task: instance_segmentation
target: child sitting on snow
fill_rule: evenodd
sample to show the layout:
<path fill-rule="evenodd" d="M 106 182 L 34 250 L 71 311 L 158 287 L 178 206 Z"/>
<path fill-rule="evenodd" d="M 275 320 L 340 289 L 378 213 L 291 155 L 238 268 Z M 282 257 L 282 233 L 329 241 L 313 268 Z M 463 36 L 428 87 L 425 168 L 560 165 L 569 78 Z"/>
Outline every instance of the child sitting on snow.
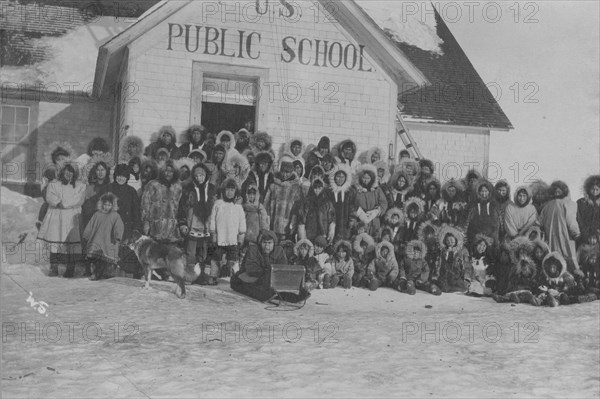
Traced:
<path fill-rule="evenodd" d="M 567 270 L 567 263 L 559 252 L 550 252 L 544 259 L 542 263 L 542 273 L 540 280 L 541 285 L 538 289 L 540 293 L 538 296 L 539 304 L 555 307 L 560 304 L 567 305 L 571 303 L 569 295 L 575 294 L 577 284 L 574 277 Z"/>
<path fill-rule="evenodd" d="M 323 236 L 318 236 L 314 241 L 314 257 L 317 261 L 319 265 L 322 270 L 322 272 L 318 277 L 319 288 L 323 288 L 323 281 L 325 273 L 330 275 L 330 276 L 334 274 L 330 263 L 326 263 L 330 256 L 326 251 L 328 244 L 327 239 Z"/>
<path fill-rule="evenodd" d="M 400 271 L 397 288 L 400 292 L 404 292 L 410 295 L 415 295 L 417 289 L 425 291 L 437 296 L 442 294 L 441 289 L 437 286 L 435 282 L 430 282 L 437 280 L 437 276 L 431 275 L 429 266 L 425 260 L 426 255 L 428 251 L 426 246 L 422 241 L 414 240 L 408 243 L 406 249 L 406 257 Z"/>
<path fill-rule="evenodd" d="M 339 241 L 335 246 L 335 254 L 328 262 L 331 266 L 327 270 L 325 275 L 323 284 L 324 288 L 334 288 L 341 284 L 346 290 L 352 287 L 352 279 L 354 272 L 354 266 L 351 254 L 352 248 L 350 243 L 346 241 Z"/>
<path fill-rule="evenodd" d="M 472 260 L 468 275 L 464 277 L 470 282 L 466 295 L 477 296 L 491 296 L 496 287 L 496 279 L 494 269 L 495 265 L 495 261 L 491 255 L 491 251 L 493 243 L 491 238 L 481 234 L 477 234 L 475 238 L 472 251 Z"/>
<path fill-rule="evenodd" d="M 305 270 L 304 288 L 309 292 L 318 287 L 319 285 L 319 278 L 323 271 L 318 261 L 314 256 L 314 246 L 308 239 L 302 239 L 297 242 L 294 247 L 294 256 L 291 264 L 304 266 Z"/>
<path fill-rule="evenodd" d="M 393 245 L 389 242 L 383 241 L 376 246 L 375 251 L 376 257 L 370 262 L 364 279 L 363 280 L 363 286 L 367 287 L 372 291 L 376 291 L 380 286 L 393 287 L 397 278 L 399 273 L 399 269 L 395 255 Z"/>
<path fill-rule="evenodd" d="M 451 226 L 446 225 L 441 228 L 438 237 L 441 249 L 436 268 L 436 275 L 439 275 L 439 279 L 435 283 L 441 288 L 442 292 L 467 292 L 468 281 L 464 278 L 470 274 L 468 270 L 471 266 L 469 253 L 463 246 L 464 240 L 462 232 Z"/>
<path fill-rule="evenodd" d="M 355 270 L 353 278 L 353 286 L 359 287 L 367 271 L 368 266 L 375 256 L 375 249 L 376 245 L 374 239 L 368 234 L 365 232 L 355 237 L 353 244 L 353 254 Z"/>

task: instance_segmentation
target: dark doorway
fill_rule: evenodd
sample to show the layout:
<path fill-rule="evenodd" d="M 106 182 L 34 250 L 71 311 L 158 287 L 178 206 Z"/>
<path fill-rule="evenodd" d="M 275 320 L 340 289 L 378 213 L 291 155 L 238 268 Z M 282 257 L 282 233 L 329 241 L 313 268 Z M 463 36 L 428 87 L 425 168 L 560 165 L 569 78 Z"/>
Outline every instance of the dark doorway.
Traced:
<path fill-rule="evenodd" d="M 255 120 L 256 106 L 235 105 L 222 103 L 204 102 L 202 104 L 201 124 L 210 132 L 218 134 L 221 130 L 227 130 L 235 133 L 244 127 L 246 122 Z"/>

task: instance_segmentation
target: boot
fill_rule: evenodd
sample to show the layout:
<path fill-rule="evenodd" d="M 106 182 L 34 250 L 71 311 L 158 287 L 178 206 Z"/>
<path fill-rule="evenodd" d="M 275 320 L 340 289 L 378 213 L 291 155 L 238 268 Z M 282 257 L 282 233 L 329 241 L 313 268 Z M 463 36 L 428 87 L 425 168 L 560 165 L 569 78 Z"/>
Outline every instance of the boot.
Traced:
<path fill-rule="evenodd" d="M 331 288 L 334 288 L 338 286 L 339 284 L 340 279 L 339 276 L 335 275 L 331 278 Z"/>
<path fill-rule="evenodd" d="M 377 279 L 373 278 L 369 283 L 368 288 L 372 291 L 376 291 L 379 286 L 379 283 Z"/>
<path fill-rule="evenodd" d="M 331 278 L 329 274 L 327 274 L 324 276 L 323 283 L 323 289 L 330 289 L 331 287 Z"/>
<path fill-rule="evenodd" d="M 546 300 L 546 305 L 548 305 L 550 307 L 555 307 L 559 306 L 559 303 L 557 299 L 551 295 L 547 295 Z"/>
<path fill-rule="evenodd" d="M 91 262 L 90 262 L 86 260 L 85 263 L 85 270 L 83 276 L 84 277 L 90 277 L 92 273 L 91 272 Z"/>
<path fill-rule="evenodd" d="M 414 295 L 416 294 L 416 290 L 415 283 L 412 281 L 408 281 L 406 290 L 409 295 Z"/>
<path fill-rule="evenodd" d="M 58 275 L 58 264 L 56 263 L 51 263 L 48 275 L 48 277 L 57 277 Z"/>
<path fill-rule="evenodd" d="M 105 265 L 104 262 L 99 261 L 95 265 L 94 271 L 92 274 L 89 279 L 92 281 L 96 281 L 102 279 L 104 274 Z"/>
<path fill-rule="evenodd" d="M 564 293 L 560 293 L 558 298 L 560 305 L 567 305 L 571 304 L 571 302 L 568 295 L 567 294 L 563 292 Z"/>
<path fill-rule="evenodd" d="M 493 298 L 495 302 L 500 303 L 506 303 L 511 302 L 511 300 L 508 296 L 495 294 L 491 297 Z"/>
<path fill-rule="evenodd" d="M 438 296 L 442 294 L 442 292 L 440 288 L 435 284 L 432 283 L 430 286 L 429 290 L 431 294 Z"/>
<path fill-rule="evenodd" d="M 73 278 L 74 276 L 74 271 L 75 267 L 74 263 L 70 262 L 71 263 L 67 263 L 67 265 L 65 273 L 63 274 L 63 278 Z"/>
<path fill-rule="evenodd" d="M 218 284 L 217 278 L 215 277 L 209 277 L 208 280 L 207 285 L 212 286 L 217 286 Z"/>

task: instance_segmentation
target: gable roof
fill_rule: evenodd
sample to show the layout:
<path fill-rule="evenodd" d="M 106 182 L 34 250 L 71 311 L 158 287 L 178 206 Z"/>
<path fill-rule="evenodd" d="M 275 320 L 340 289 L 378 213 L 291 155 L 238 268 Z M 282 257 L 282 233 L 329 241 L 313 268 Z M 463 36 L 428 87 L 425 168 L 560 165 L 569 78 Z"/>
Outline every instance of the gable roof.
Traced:
<path fill-rule="evenodd" d="M 444 42 L 440 45 L 443 54 L 436 54 L 402 42 L 395 41 L 395 45 L 420 69 L 431 83 L 430 86 L 417 88 L 409 93 L 399 94 L 398 100 L 404 120 L 463 126 L 481 127 L 499 130 L 514 129 L 510 121 L 494 98 L 439 14 L 436 9 L 437 34 Z"/>
<path fill-rule="evenodd" d="M 360 7 L 356 5 L 353 1 L 341 2 L 334 0 L 318 0 L 326 10 L 332 8 L 336 11 L 334 16 L 340 24 L 354 39 L 366 44 L 369 49 L 369 53 L 379 64 L 397 83 L 400 91 L 409 82 L 419 87 L 429 83 L 420 70 L 414 66 L 401 50 L 389 42 L 385 35 Z M 94 88 L 96 96 L 100 96 L 105 86 L 111 84 L 107 80 L 114 79 L 119 68 L 121 58 L 125 51 L 125 47 L 166 19 L 195 0 L 162 0 L 140 17 L 138 21 L 100 47 L 97 62 Z"/>

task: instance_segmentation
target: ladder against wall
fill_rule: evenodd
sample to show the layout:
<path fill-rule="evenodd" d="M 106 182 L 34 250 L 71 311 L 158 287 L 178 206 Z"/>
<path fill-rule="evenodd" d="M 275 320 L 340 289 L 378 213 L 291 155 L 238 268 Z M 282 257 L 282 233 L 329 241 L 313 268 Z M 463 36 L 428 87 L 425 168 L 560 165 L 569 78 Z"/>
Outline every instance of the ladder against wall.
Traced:
<path fill-rule="evenodd" d="M 411 153 L 412 157 L 418 160 L 423 159 L 423 156 L 412 135 L 408 129 L 404 124 L 402 119 L 401 110 L 398 106 L 397 108 L 396 121 L 396 130 L 406 149 Z"/>

